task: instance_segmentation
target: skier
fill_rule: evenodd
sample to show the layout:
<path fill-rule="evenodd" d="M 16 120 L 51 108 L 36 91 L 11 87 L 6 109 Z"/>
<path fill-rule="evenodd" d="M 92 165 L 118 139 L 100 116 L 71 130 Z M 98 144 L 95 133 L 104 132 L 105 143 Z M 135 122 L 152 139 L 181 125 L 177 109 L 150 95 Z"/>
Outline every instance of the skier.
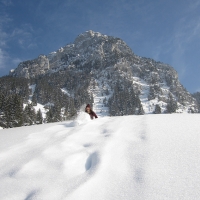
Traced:
<path fill-rule="evenodd" d="M 98 118 L 95 112 L 91 109 L 90 104 L 87 104 L 86 109 L 85 107 L 85 112 L 87 112 L 90 116 L 91 119 L 96 118 Z"/>

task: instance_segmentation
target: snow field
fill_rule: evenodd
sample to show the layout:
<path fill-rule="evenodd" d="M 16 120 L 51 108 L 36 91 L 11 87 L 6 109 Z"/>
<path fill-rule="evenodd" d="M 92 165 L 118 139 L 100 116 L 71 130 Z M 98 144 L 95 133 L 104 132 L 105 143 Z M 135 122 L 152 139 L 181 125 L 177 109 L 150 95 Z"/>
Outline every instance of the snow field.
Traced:
<path fill-rule="evenodd" d="M 135 200 L 182 200 L 199 199 L 200 193 L 200 176 L 199 172 L 200 166 L 200 130 L 199 123 L 200 115 L 179 114 L 167 115 L 154 115 L 134 116 L 112 117 L 105 117 L 94 120 L 90 120 L 88 115 L 84 113 L 80 113 L 77 119 L 73 121 L 49 124 L 31 126 L 5 130 L 0 130 L 0 200 L 42 199 L 55 200 L 61 199 L 74 200 L 80 199 L 83 200 L 103 200 L 101 199 L 111 200 L 116 199 Z"/>

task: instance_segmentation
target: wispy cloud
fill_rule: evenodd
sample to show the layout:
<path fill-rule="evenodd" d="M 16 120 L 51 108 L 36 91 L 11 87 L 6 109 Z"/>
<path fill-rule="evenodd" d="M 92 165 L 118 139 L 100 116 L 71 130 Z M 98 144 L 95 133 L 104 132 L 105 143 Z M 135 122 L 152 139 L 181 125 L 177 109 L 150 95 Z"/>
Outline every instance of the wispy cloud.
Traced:
<path fill-rule="evenodd" d="M 0 9 L 1 9 L 0 16 L 0 47 L 2 48 L 7 45 L 9 41 L 13 41 L 14 40 L 18 41 L 22 40 L 27 43 L 27 46 L 31 43 L 32 37 L 34 31 L 31 25 L 26 23 L 27 24 L 21 24 L 20 26 L 16 26 L 14 23 L 14 19 L 6 12 L 7 10 L 7 8 L 5 7 L 13 5 L 12 1 L 10 0 L 0 0 Z M 19 43 L 20 45 L 20 42 Z"/>
<path fill-rule="evenodd" d="M 172 65 L 178 69 L 179 75 L 180 78 L 183 79 L 187 76 L 188 67 L 185 60 L 186 51 L 187 51 L 189 45 L 195 41 L 198 41 L 200 38 L 200 19 L 199 15 L 194 15 L 195 11 L 199 10 L 200 5 L 200 1 L 195 1 L 192 3 L 188 4 L 188 6 L 183 15 L 175 25 L 174 33 L 170 36 L 172 37 L 168 39 L 168 47 L 166 46 L 169 51 L 172 52 Z"/>
<path fill-rule="evenodd" d="M 3 0 L 0 2 L 6 6 L 12 6 L 13 4 L 14 3 L 10 0 Z"/>
<path fill-rule="evenodd" d="M 4 68 L 5 66 L 6 61 L 7 57 L 6 53 L 0 48 L 0 68 Z"/>
<path fill-rule="evenodd" d="M 188 12 L 192 12 L 196 10 L 200 7 L 200 1 L 198 0 L 194 0 L 187 5 L 189 5 L 187 10 Z"/>
<path fill-rule="evenodd" d="M 35 43 L 32 43 L 28 45 L 28 49 L 38 48 L 37 47 L 39 46 Z"/>
<path fill-rule="evenodd" d="M 5 30 L 4 31 L 4 26 L 5 26 L 12 20 L 6 15 L 2 15 L 1 13 L 0 20 L 0 68 L 4 68 L 6 66 L 6 62 L 8 58 L 8 55 L 5 49 L 7 45 L 7 42 L 9 37 Z"/>
<path fill-rule="evenodd" d="M 10 56 L 8 52 L 9 47 L 9 43 L 16 42 L 18 42 L 18 46 L 21 48 L 34 48 L 33 31 L 34 33 L 32 26 L 28 24 L 24 24 L 19 27 L 14 27 L 12 31 L 8 31 L 8 27 L 12 27 L 12 23 L 13 21 L 11 17 L 9 16 L 4 12 L 3 12 L 1 13 L 0 14 L 0 69 L 5 68 L 11 65 L 13 65 L 18 64 L 21 59 Z M 12 5 L 12 1 L 5 0 L 0 2 L 5 6 L 7 6 Z"/>
<path fill-rule="evenodd" d="M 18 43 L 19 47 L 23 48 L 27 48 L 32 44 L 33 46 L 33 35 L 34 31 L 31 25 L 29 24 L 23 24 L 23 25 L 14 29 L 10 35 L 10 40 L 14 40 L 19 42 Z"/>
<path fill-rule="evenodd" d="M 11 18 L 10 18 L 5 14 L 0 14 L 0 46 L 4 46 L 5 45 L 7 40 L 9 36 L 7 32 L 6 33 L 5 28 L 10 22 L 11 20 L 12 22 Z"/>
<path fill-rule="evenodd" d="M 16 67 L 21 61 L 22 63 L 22 60 L 18 58 L 14 58 L 13 60 L 12 58 L 12 62 Z"/>

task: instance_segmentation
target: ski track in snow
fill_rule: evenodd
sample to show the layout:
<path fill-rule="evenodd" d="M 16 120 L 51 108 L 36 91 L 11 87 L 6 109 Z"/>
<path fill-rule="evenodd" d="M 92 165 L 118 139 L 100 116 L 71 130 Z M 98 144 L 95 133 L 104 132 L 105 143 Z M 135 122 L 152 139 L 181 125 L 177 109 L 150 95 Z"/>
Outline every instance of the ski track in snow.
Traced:
<path fill-rule="evenodd" d="M 199 199 L 200 193 L 200 159 L 199 155 L 200 151 L 200 130 L 199 123 L 200 115 L 179 114 L 169 115 L 150 115 L 138 116 L 106 117 L 95 120 L 90 120 L 87 114 L 81 113 L 77 119 L 73 121 L 41 125 L 4 130 L 0 130 L 0 200 L 9 200 L 13 199 L 18 200 L 46 199 L 51 200 L 105 200 L 166 200 L 194 200 Z"/>

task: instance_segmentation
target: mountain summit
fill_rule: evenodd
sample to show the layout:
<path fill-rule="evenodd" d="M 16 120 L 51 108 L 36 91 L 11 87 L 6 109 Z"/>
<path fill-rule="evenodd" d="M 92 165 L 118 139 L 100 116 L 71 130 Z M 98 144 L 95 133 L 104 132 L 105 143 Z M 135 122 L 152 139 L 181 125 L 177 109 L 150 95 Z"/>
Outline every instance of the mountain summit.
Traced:
<path fill-rule="evenodd" d="M 40 108 L 44 109 L 43 117 L 48 121 L 59 121 L 63 119 L 74 117 L 83 104 L 89 103 L 93 105 L 93 109 L 101 116 L 109 115 L 113 116 L 139 114 L 149 113 L 198 112 L 197 102 L 185 88 L 180 83 L 177 72 L 169 65 L 147 58 L 142 57 L 135 55 L 129 46 L 122 39 L 89 30 L 79 35 L 72 44 L 69 44 L 47 55 L 40 55 L 37 59 L 21 62 L 16 69 L 11 71 L 6 84 L 4 79 L 4 83 L 0 84 L 3 93 L 7 95 L 9 90 L 11 95 L 14 93 L 20 96 L 21 100 L 25 104 L 32 102 L 32 105 L 36 106 L 40 105 Z M 20 84 L 19 79 L 23 80 L 24 85 Z M 10 82 L 15 82 L 15 89 Z"/>
<path fill-rule="evenodd" d="M 54 72 L 72 67 L 84 69 L 98 69 L 104 69 L 108 67 L 113 66 L 118 63 L 121 58 L 123 58 L 130 62 L 134 62 L 135 57 L 131 49 L 127 46 L 125 42 L 118 38 L 101 34 L 101 33 L 90 31 L 83 33 L 78 36 L 75 40 L 73 44 L 67 45 L 61 48 L 55 52 L 53 52 L 46 56 L 41 55 L 36 59 L 29 61 L 22 62 L 15 70 L 11 70 L 10 74 L 13 76 L 29 78 L 36 77 L 36 76 Z"/>

